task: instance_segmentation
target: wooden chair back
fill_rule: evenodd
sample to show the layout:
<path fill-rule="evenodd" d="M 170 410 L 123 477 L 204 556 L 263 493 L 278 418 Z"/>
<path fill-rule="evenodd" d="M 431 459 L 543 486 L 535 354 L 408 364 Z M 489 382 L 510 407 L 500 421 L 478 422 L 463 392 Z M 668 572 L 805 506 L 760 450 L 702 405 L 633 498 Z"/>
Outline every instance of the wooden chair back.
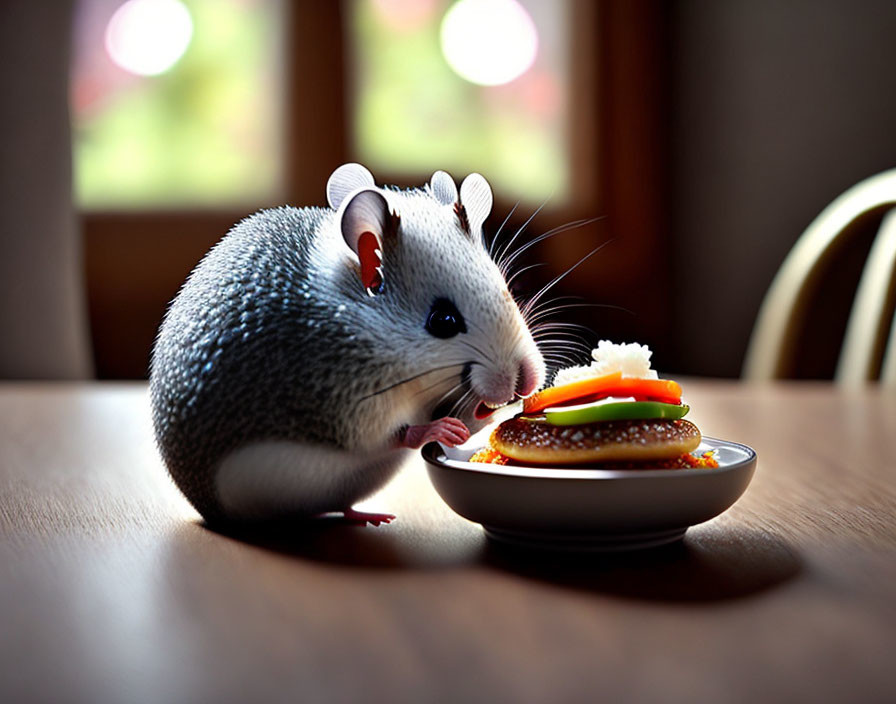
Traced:
<path fill-rule="evenodd" d="M 806 229 L 783 262 L 763 300 L 749 343 L 742 378 L 752 381 L 763 381 L 782 377 L 796 345 L 799 325 L 812 301 L 813 286 L 835 248 L 855 233 L 857 223 L 867 218 L 884 216 L 865 263 L 850 313 L 835 373 L 835 380 L 842 385 L 859 385 L 875 379 L 883 345 L 883 358 L 879 378 L 882 383 L 896 385 L 896 315 L 889 316 L 896 279 L 896 168 L 867 179 L 852 187 L 827 206 Z"/>

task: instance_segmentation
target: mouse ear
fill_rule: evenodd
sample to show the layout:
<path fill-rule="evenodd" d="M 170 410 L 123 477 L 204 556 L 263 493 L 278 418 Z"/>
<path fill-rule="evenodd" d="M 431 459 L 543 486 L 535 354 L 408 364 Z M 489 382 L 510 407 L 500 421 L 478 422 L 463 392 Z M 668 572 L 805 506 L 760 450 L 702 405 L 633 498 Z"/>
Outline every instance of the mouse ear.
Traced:
<path fill-rule="evenodd" d="M 362 188 L 375 186 L 374 178 L 368 169 L 357 163 L 347 163 L 337 168 L 328 179 L 326 190 L 328 202 L 331 208 L 338 209 L 348 194 Z"/>
<path fill-rule="evenodd" d="M 430 181 L 430 190 L 433 196 L 443 205 L 449 205 L 453 203 L 457 200 L 458 194 L 456 185 L 452 177 L 446 172 L 439 170 L 434 173 Z"/>
<path fill-rule="evenodd" d="M 358 257 L 360 265 L 360 282 L 369 295 L 374 295 L 382 291 L 384 281 L 382 265 L 384 244 L 397 238 L 400 219 L 396 213 L 391 211 L 384 195 L 375 188 L 366 188 L 351 194 L 342 204 L 337 217 L 342 234 L 346 243 Z"/>
<path fill-rule="evenodd" d="M 460 202 L 469 224 L 469 232 L 474 236 L 481 235 L 481 229 L 484 222 L 491 210 L 493 202 L 492 191 L 486 179 L 478 173 L 474 173 L 467 176 L 462 183 L 460 189 Z"/>

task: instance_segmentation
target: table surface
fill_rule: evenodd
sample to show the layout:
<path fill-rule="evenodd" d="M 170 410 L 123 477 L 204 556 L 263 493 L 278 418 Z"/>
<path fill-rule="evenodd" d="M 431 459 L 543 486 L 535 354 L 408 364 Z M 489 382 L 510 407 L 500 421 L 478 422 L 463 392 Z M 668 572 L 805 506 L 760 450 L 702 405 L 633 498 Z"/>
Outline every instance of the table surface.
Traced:
<path fill-rule="evenodd" d="M 706 434 L 744 442 L 756 448 L 760 460 L 753 482 L 741 500 L 722 516 L 694 528 L 676 545 L 624 555 L 567 557 L 508 553 L 486 541 L 480 528 L 450 512 L 431 487 L 420 458 L 409 463 L 393 483 L 363 507 L 398 513 L 398 521 L 376 529 L 324 523 L 312 530 L 282 530 L 241 539 L 207 529 L 169 481 L 153 444 L 144 384 L 0 384 L 0 701 L 142 702 L 385 701 L 732 701 L 893 701 L 896 667 L 896 393 L 872 388 L 847 392 L 819 382 L 749 387 L 733 382 L 694 380 L 684 384 L 694 419 Z"/>

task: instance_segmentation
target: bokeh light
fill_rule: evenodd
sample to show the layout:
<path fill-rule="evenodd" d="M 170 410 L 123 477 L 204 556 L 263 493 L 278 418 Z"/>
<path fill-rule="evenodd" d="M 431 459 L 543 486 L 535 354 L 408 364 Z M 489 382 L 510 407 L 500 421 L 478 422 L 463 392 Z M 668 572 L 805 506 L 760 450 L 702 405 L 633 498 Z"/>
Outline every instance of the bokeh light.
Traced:
<path fill-rule="evenodd" d="M 491 86 L 509 83 L 526 72 L 534 63 L 538 49 L 538 37 L 534 22 L 528 12 L 515 0 L 459 0 L 446 12 L 441 27 L 441 46 L 446 61 L 456 73 L 466 80 L 479 85 Z"/>
<path fill-rule="evenodd" d="M 193 33 L 193 23 L 189 12 L 180 0 L 128 0 L 111 17 L 105 35 L 105 46 L 110 57 L 120 68 L 137 75 L 148 76 L 161 74 L 173 67 L 183 55 L 188 47 Z"/>

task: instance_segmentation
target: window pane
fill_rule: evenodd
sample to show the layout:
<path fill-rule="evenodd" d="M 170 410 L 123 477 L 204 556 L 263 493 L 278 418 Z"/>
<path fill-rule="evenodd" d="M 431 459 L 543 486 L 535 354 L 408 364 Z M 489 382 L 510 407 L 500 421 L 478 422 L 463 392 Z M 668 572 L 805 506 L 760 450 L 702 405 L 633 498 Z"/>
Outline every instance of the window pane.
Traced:
<path fill-rule="evenodd" d="M 569 14 L 568 1 L 506 0 L 358 0 L 350 5 L 354 52 L 354 114 L 353 135 L 358 158 L 374 170 L 428 172 L 438 168 L 449 170 L 458 180 L 471 171 L 482 171 L 496 187 L 510 196 L 540 201 L 551 195 L 554 205 L 563 201 L 569 188 L 569 160 L 567 143 Z"/>
<path fill-rule="evenodd" d="M 284 9 L 280 0 L 182 0 L 79 0 L 76 14 L 71 98 L 73 124 L 76 201 L 84 208 L 133 208 L 251 204 L 275 200 L 279 193 L 281 166 L 281 18 Z"/>

